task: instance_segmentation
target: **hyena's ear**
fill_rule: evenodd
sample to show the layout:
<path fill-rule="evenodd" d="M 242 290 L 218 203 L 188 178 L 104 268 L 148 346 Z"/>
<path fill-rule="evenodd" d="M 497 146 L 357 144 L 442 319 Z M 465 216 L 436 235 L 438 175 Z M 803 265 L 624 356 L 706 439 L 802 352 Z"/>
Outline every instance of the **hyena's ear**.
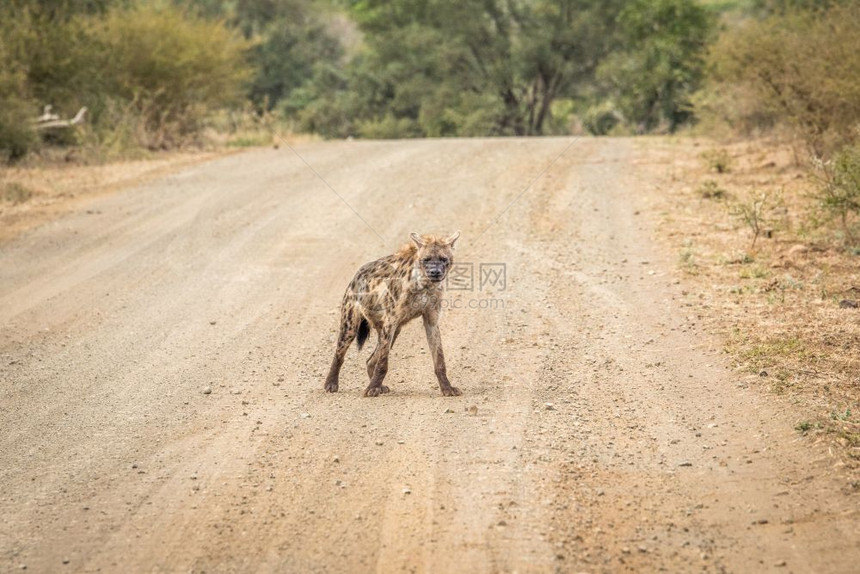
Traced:
<path fill-rule="evenodd" d="M 414 232 L 412 232 L 411 234 L 410 232 L 410 237 L 419 249 L 420 248 L 424 247 L 425 244 L 423 240 L 420 235 Z"/>
<path fill-rule="evenodd" d="M 460 235 L 460 231 L 457 231 L 446 239 L 445 242 L 448 245 L 452 248 L 454 247 L 455 243 L 459 237 Z"/>

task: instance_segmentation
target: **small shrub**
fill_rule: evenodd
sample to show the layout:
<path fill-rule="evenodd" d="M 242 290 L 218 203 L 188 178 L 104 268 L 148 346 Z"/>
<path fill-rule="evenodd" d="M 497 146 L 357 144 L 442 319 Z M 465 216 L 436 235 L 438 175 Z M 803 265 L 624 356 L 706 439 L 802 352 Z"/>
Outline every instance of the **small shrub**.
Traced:
<path fill-rule="evenodd" d="M 852 245 L 856 243 L 856 236 L 854 232 L 854 220 L 860 213 L 860 144 L 845 148 L 836 154 L 832 160 L 825 162 L 817 158 L 814 163 L 820 175 L 821 183 L 819 196 L 822 207 L 832 216 L 838 218 L 848 243 Z"/>
<path fill-rule="evenodd" d="M 87 155 L 98 161 L 107 161 L 123 158 L 145 157 L 148 140 L 145 120 L 138 110 L 136 101 L 127 102 L 119 98 L 104 98 L 100 106 L 97 125 L 87 124 L 83 126 L 81 139 Z"/>
<path fill-rule="evenodd" d="M 31 124 L 31 106 L 24 100 L 14 96 L 10 97 L 0 94 L 0 161 L 14 161 L 22 158 L 37 144 L 38 140 Z"/>
<path fill-rule="evenodd" d="M 703 152 L 700 156 L 706 164 L 709 170 L 721 174 L 729 172 L 731 165 L 731 157 L 725 149 L 713 149 Z"/>
<path fill-rule="evenodd" d="M 728 196 L 728 192 L 719 186 L 716 181 L 708 179 L 702 182 L 698 189 L 699 195 L 704 199 L 722 200 Z"/>
<path fill-rule="evenodd" d="M 381 119 L 359 122 L 358 126 L 359 136 L 372 139 L 392 139 L 421 137 L 423 134 L 420 127 L 416 121 L 409 118 L 396 118 L 392 114 L 388 114 Z"/>
<path fill-rule="evenodd" d="M 38 142 L 32 126 L 32 119 L 35 115 L 36 106 L 31 103 L 26 96 L 25 83 L 25 75 L 20 64 L 15 59 L 10 51 L 5 45 L 4 39 L 0 39 L 0 160 L 13 161 L 22 158 Z M 3 24 L 0 31 L 5 36 L 8 32 Z"/>
<path fill-rule="evenodd" d="M 208 123 L 209 133 L 209 138 L 214 141 L 219 141 L 230 147 L 240 148 L 275 145 L 284 134 L 292 133 L 292 127 L 282 119 L 278 111 L 255 110 L 249 101 L 244 108 L 240 109 L 223 110 L 212 116 Z"/>
<path fill-rule="evenodd" d="M 758 238 L 765 233 L 770 222 L 770 212 L 776 203 L 775 199 L 771 193 L 767 191 L 754 191 L 746 200 L 733 202 L 729 207 L 730 214 L 740 220 L 750 229 L 752 236 L 751 249 L 754 249 Z"/>
<path fill-rule="evenodd" d="M 694 249 L 690 246 L 686 246 L 679 254 L 681 265 L 685 272 L 691 275 L 698 275 L 700 266 L 697 261 L 697 255 Z"/>
<path fill-rule="evenodd" d="M 19 204 L 28 201 L 32 196 L 32 191 L 22 184 L 15 182 L 11 182 L 4 185 L 0 194 L 0 200 L 14 204 Z"/>
<path fill-rule="evenodd" d="M 616 110 L 612 104 L 605 102 L 591 107 L 585 113 L 582 118 L 583 127 L 591 134 L 597 136 L 606 135 L 622 122 L 621 114 Z"/>
<path fill-rule="evenodd" d="M 770 276 L 770 271 L 766 268 L 759 265 L 754 266 L 742 268 L 739 272 L 739 277 L 743 279 L 762 279 L 766 278 Z"/>
<path fill-rule="evenodd" d="M 851 416 L 852 414 L 850 408 L 848 408 L 843 412 L 831 411 L 831 419 L 835 421 L 851 421 Z"/>

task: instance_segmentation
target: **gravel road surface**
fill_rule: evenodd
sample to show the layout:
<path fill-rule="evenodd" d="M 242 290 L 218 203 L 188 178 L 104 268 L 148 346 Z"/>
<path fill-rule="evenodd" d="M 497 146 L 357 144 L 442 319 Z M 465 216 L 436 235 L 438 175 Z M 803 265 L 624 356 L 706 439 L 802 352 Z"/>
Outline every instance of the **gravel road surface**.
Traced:
<path fill-rule="evenodd" d="M 59 572 L 857 572 L 860 564 L 860 513 L 825 446 L 813 444 L 793 430 L 799 415 L 783 400 L 743 384 L 714 337 L 700 330 L 697 317 L 684 304 L 676 257 L 654 240 L 653 166 L 638 164 L 635 140 L 551 138 L 310 143 L 225 157 L 104 197 L 0 247 L 0 571 Z M 394 251 L 412 232 L 447 234 L 458 230 L 458 263 L 441 324 L 449 375 L 464 396 L 441 397 L 419 320 L 405 328 L 392 352 L 387 396 L 364 399 L 366 350 L 348 353 L 338 394 L 323 393 L 323 380 L 333 352 L 340 296 L 359 265 Z"/>

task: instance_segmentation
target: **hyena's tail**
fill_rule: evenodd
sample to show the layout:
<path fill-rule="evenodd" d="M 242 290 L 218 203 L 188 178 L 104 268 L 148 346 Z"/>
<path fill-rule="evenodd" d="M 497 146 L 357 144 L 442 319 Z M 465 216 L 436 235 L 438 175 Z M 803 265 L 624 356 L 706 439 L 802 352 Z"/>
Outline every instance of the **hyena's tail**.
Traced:
<path fill-rule="evenodd" d="M 363 316 L 359 323 L 357 332 L 357 336 L 356 340 L 358 349 L 361 350 L 361 349 L 368 337 L 370 332 L 370 326 L 367 320 Z"/>

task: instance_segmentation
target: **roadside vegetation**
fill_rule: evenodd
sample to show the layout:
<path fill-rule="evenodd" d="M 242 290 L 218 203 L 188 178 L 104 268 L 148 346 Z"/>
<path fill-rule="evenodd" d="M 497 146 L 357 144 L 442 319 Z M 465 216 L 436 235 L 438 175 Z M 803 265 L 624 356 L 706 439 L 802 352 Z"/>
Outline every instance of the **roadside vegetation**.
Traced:
<path fill-rule="evenodd" d="M 739 386 L 763 388 L 796 405 L 799 415 L 795 429 L 804 436 L 831 441 L 844 447 L 833 451 L 842 462 L 860 470 L 860 249 L 842 222 L 844 192 L 828 188 L 842 186 L 852 189 L 853 149 L 830 160 L 830 176 L 808 161 L 799 161 L 796 139 L 738 138 L 717 143 L 712 139 L 675 138 L 644 138 L 639 146 L 645 161 L 662 177 L 660 235 L 678 255 L 678 268 L 683 277 L 684 305 L 713 333 L 718 335 L 736 368 Z M 717 156 L 731 168 L 718 171 L 712 159 Z"/>
<path fill-rule="evenodd" d="M 530 0 L 526 1 L 378 0 L 313 2 L 309 0 L 173 0 L 9 0 L 0 9 L 0 148 L 6 160 L 19 160 L 52 144 L 82 149 L 91 159 L 201 144 L 214 134 L 237 135 L 237 146 L 271 141 L 271 131 L 313 133 L 325 137 L 400 137 L 564 134 L 584 130 L 595 134 L 673 132 L 693 122 L 692 96 L 704 80 L 704 54 L 715 30 L 715 14 L 695 0 Z M 48 104 L 59 118 L 70 118 L 86 106 L 86 121 L 74 129 L 37 130 L 34 120 Z"/>
<path fill-rule="evenodd" d="M 856 50 L 856 31 L 860 25 L 860 4 L 855 2 L 786 0 L 756 3 L 747 10 L 728 13 L 718 39 L 709 47 L 705 82 L 694 98 L 694 109 L 700 119 L 699 133 L 722 136 L 703 143 L 706 150 L 695 157 L 679 153 L 672 187 L 678 195 L 674 199 L 685 207 L 666 214 L 666 228 L 687 244 L 675 246 L 682 252 L 682 266 L 699 289 L 697 302 L 727 340 L 727 350 L 751 379 L 802 404 L 808 416 L 797 422 L 798 433 L 832 437 L 846 447 L 848 463 L 860 467 L 860 80 L 860 58 Z"/>
<path fill-rule="evenodd" d="M 219 21 L 206 19 L 189 10 L 164 4 L 76 0 L 9 0 L 0 9 L 0 110 L 0 146 L 8 160 L 16 160 L 52 145 L 68 150 L 95 151 L 110 158 L 138 150 L 170 149 L 193 143 L 200 135 L 209 115 L 216 111 L 243 101 L 243 83 L 250 77 L 245 56 L 251 43 Z M 86 120 L 80 127 L 37 130 L 34 121 L 46 106 L 52 106 L 51 112 L 62 118 L 70 118 L 86 106 Z"/>
<path fill-rule="evenodd" d="M 854 39 L 860 5 L 834 0 L 515 0 L 466 1 L 452 0 L 240 0 L 9 0 L 0 7 L 0 153 L 10 162 L 55 146 L 78 149 L 74 157 L 98 160 L 219 141 L 241 146 L 271 142 L 272 133 L 313 133 L 326 138 L 361 137 L 379 138 L 567 134 L 626 134 L 673 133 L 692 127 L 749 136 L 789 128 L 824 162 L 855 141 L 860 105 L 860 69 Z M 86 120 L 73 129 L 38 129 L 34 121 L 47 105 L 58 118 L 70 118 L 86 106 Z"/>

